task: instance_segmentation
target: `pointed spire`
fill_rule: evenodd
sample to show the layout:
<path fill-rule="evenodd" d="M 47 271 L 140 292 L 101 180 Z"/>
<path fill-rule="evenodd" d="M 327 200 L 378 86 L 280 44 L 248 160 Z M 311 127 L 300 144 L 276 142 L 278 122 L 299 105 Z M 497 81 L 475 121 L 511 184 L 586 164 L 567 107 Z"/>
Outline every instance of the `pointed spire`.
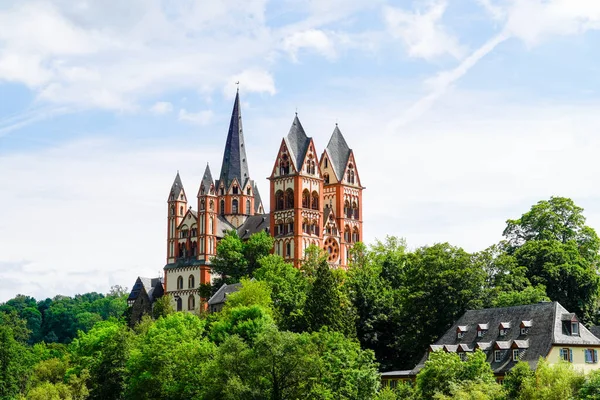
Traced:
<path fill-rule="evenodd" d="M 303 162 L 310 142 L 310 138 L 308 138 L 299 120 L 297 113 L 296 114 L 289 132 L 286 138 L 288 148 L 295 163 L 296 169 L 299 170 L 300 166 Z"/>
<path fill-rule="evenodd" d="M 336 122 L 336 125 L 328 144 L 326 150 L 329 156 L 331 164 L 338 180 L 342 179 L 341 175 L 343 175 L 350 156 L 351 149 L 349 147 Z"/>
<path fill-rule="evenodd" d="M 177 200 L 183 190 L 183 185 L 178 170 L 177 173 L 171 188 L 169 197 L 170 201 L 172 199 Z"/>
<path fill-rule="evenodd" d="M 237 91 L 235 99 L 225 148 L 220 176 L 220 180 L 227 188 L 236 177 L 242 186 L 249 177 L 249 171 L 246 156 L 242 125 L 241 110 L 239 96 L 239 91 Z"/>
<path fill-rule="evenodd" d="M 213 180 L 209 165 L 208 166 L 208 162 L 201 182 L 201 186 L 204 186 L 206 193 L 210 190 L 211 185 L 213 184 Z"/>

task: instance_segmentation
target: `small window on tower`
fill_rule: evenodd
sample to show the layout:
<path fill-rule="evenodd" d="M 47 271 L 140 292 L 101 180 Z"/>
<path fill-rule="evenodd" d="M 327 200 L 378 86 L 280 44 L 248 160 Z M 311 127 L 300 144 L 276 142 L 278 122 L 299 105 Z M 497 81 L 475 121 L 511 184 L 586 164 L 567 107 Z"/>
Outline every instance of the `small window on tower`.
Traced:
<path fill-rule="evenodd" d="M 236 195 L 238 194 L 238 188 L 239 187 L 235 186 L 233 188 L 233 194 L 237 194 Z"/>
<path fill-rule="evenodd" d="M 247 189 L 247 195 L 250 196 L 251 194 L 251 189 L 249 186 Z"/>

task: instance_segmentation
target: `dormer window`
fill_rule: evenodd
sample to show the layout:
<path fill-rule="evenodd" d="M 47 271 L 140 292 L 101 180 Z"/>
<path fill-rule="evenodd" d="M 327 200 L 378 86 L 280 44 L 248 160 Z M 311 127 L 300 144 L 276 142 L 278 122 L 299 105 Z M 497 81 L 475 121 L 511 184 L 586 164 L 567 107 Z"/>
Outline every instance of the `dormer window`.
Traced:
<path fill-rule="evenodd" d="M 505 336 L 507 335 L 511 325 L 510 326 L 510 322 L 501 322 L 499 326 L 499 336 Z"/>
<path fill-rule="evenodd" d="M 562 314 L 561 318 L 563 326 L 563 333 L 568 335 L 575 336 L 579 336 L 580 332 L 579 321 L 577 317 L 574 313 L 566 313 Z"/>
<path fill-rule="evenodd" d="M 465 333 L 467 332 L 468 328 L 467 326 L 458 326 L 457 329 L 457 339 L 459 339 L 459 340 L 463 338 Z"/>
<path fill-rule="evenodd" d="M 500 362 L 502 359 L 502 352 L 499 350 L 495 350 L 494 353 L 494 361 L 496 362 Z"/>
<path fill-rule="evenodd" d="M 486 322 L 486 324 L 478 324 L 477 329 L 477 337 L 480 338 L 484 336 L 487 332 L 489 328 L 489 326 Z"/>
<path fill-rule="evenodd" d="M 571 335 L 578 336 L 579 336 L 579 323 L 577 322 L 572 322 L 571 325 Z"/>
<path fill-rule="evenodd" d="M 521 321 L 520 328 L 520 334 L 523 335 L 527 335 L 529 332 L 529 330 L 532 326 L 532 321 L 530 320 L 523 320 L 525 321 Z"/>

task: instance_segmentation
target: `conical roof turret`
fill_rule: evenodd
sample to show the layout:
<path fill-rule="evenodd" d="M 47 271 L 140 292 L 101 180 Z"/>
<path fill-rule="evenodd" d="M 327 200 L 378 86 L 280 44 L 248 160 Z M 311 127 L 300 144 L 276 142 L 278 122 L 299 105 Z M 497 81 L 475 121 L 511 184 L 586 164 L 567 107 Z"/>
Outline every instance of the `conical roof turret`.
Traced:
<path fill-rule="evenodd" d="M 227 189 L 236 177 L 242 186 L 249 177 L 249 172 L 245 149 L 239 94 L 239 89 L 235 98 L 223 159 L 219 180 L 219 184 L 223 183 Z"/>

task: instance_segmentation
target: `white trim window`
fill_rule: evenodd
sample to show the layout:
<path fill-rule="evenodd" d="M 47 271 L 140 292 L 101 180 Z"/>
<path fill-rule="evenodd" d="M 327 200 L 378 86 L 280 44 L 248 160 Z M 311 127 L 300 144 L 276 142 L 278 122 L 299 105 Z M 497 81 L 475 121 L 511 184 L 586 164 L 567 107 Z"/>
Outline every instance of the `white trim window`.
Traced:
<path fill-rule="evenodd" d="M 494 361 L 496 362 L 500 362 L 502 359 L 502 354 L 500 350 L 495 350 L 494 353 Z"/>
<path fill-rule="evenodd" d="M 598 363 L 598 353 L 596 349 L 586 349 L 584 350 L 585 356 L 585 362 L 588 363 L 594 363 L 592 364 Z"/>
<path fill-rule="evenodd" d="M 520 354 L 519 349 L 513 349 L 512 353 L 512 357 L 513 361 L 519 361 L 520 357 Z"/>

